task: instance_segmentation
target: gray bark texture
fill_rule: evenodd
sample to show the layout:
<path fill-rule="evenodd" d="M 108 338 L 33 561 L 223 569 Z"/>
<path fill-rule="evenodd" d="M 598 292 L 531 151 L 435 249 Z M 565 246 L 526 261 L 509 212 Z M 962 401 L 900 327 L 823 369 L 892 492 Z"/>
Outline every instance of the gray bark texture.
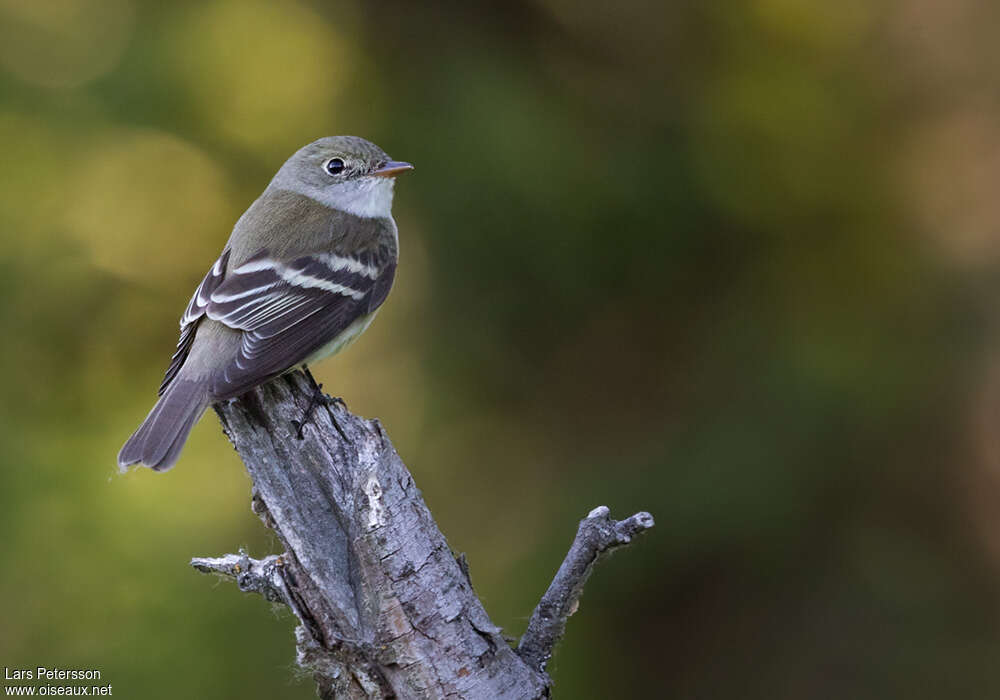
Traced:
<path fill-rule="evenodd" d="M 235 400 L 214 406 L 226 432 L 246 466 L 253 482 L 252 508 L 278 536 L 286 551 L 257 561 L 243 553 L 191 560 L 196 569 L 233 578 L 241 589 L 287 605 L 299 620 L 296 630 L 297 662 L 314 675 L 320 698 L 409 698 L 532 699 L 549 697 L 551 683 L 544 667 L 576 606 L 586 578 L 601 555 L 623 545 L 654 524 L 650 515 L 642 512 L 618 523 L 610 519 L 607 507 L 596 508 L 580 524 L 573 546 L 534 614 L 516 651 L 492 623 L 474 591 L 462 558 L 456 559 L 435 523 L 414 481 L 376 420 L 365 420 L 349 413 L 342 403 L 331 399 L 315 407 L 320 390 L 307 373 L 295 371 L 262 386 Z"/>

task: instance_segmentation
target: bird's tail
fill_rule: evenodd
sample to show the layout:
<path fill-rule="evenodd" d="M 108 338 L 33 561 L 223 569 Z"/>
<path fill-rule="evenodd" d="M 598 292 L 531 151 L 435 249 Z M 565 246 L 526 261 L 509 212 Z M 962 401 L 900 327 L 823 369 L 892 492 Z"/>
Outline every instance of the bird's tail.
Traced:
<path fill-rule="evenodd" d="M 165 391 L 142 424 L 125 443 L 118 455 L 118 464 L 122 470 L 133 464 L 140 463 L 157 471 L 165 471 L 175 464 L 190 432 L 209 404 L 208 393 L 204 383 L 177 377 Z"/>

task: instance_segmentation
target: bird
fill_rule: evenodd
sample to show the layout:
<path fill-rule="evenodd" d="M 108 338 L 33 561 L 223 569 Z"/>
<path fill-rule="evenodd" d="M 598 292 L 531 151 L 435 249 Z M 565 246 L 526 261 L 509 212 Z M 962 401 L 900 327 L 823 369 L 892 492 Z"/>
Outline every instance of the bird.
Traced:
<path fill-rule="evenodd" d="M 117 460 L 122 471 L 137 463 L 160 472 L 175 465 L 191 430 L 210 404 L 238 397 L 253 388 L 287 372 L 341 351 L 367 329 L 392 288 L 398 259 L 398 228 L 391 214 L 395 177 L 414 168 L 410 163 L 393 160 L 376 144 L 356 136 L 323 137 L 299 149 L 282 165 L 263 192 L 237 221 L 225 246 L 200 283 L 180 319 L 180 337 L 158 392 L 159 398 L 145 420 L 120 449 Z"/>

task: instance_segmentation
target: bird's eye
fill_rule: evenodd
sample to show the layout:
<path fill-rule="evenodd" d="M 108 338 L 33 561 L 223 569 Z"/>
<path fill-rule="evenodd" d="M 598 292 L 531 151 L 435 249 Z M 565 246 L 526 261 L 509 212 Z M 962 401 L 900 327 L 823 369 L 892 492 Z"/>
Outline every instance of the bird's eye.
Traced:
<path fill-rule="evenodd" d="M 340 158 L 332 158 L 325 163 L 325 170 L 331 175 L 339 175 L 345 168 L 345 162 Z"/>

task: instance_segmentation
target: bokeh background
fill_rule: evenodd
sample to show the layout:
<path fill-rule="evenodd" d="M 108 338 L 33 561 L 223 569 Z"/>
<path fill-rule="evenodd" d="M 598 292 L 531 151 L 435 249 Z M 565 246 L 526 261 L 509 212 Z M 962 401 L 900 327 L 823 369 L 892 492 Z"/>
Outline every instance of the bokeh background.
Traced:
<path fill-rule="evenodd" d="M 397 286 L 372 330 L 346 353 L 315 368 L 319 379 L 363 416 L 380 416 L 455 550 L 467 552 L 474 582 L 495 622 L 518 636 L 566 549 L 579 518 L 601 503 L 619 517 L 649 509 L 656 530 L 597 570 L 551 666 L 558 698 L 1000 698 L 1000 348 L 996 312 L 1000 281 L 1000 6 L 987 0 L 689 1 L 520 0 L 411 2 L 0 0 L 0 356 L 4 370 L 0 422 L 0 666 L 99 667 L 119 698 L 310 698 L 314 686 L 293 667 L 292 616 L 188 568 L 188 558 L 246 548 L 259 556 L 277 546 L 249 509 L 249 481 L 211 414 L 199 424 L 177 469 L 116 474 L 114 454 L 149 408 L 176 338 L 177 318 L 237 218 L 291 151 L 323 134 L 362 134 L 418 167 L 396 189 L 402 253 Z"/>

